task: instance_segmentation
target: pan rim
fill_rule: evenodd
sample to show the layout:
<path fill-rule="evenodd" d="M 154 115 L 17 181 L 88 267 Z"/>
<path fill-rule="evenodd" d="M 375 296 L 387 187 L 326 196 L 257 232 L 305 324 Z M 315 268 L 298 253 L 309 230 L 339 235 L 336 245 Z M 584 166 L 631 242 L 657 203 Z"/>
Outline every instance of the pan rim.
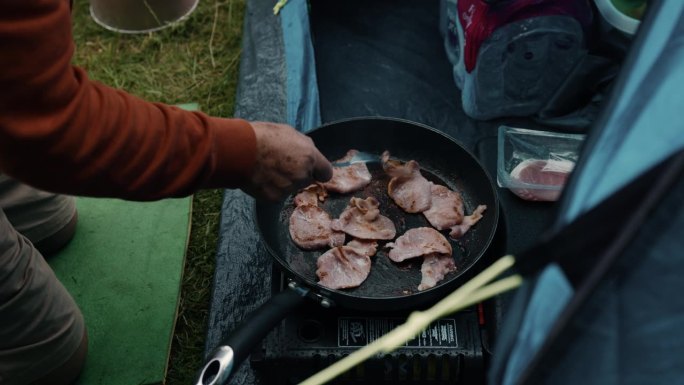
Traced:
<path fill-rule="evenodd" d="M 253 219 L 259 231 L 262 242 L 265 248 L 281 269 L 285 270 L 290 279 L 295 279 L 303 283 L 317 294 L 334 301 L 334 296 L 341 296 L 355 301 L 372 302 L 400 301 L 409 298 L 432 298 L 436 293 L 448 289 L 453 290 L 459 286 L 453 287 L 456 277 L 444 283 L 423 291 L 414 292 L 405 295 L 387 296 L 380 297 L 354 294 L 347 291 L 327 288 L 295 271 L 271 246 L 264 238 L 262 226 L 258 218 L 257 212 L 259 206 L 276 205 L 283 204 L 285 198 L 277 203 L 261 202 L 255 201 L 253 205 Z M 489 188 L 493 198 L 493 213 L 492 228 L 474 262 L 461 270 L 459 276 L 466 275 L 490 249 L 499 228 L 500 212 L 500 200 L 494 183 L 489 173 L 477 157 L 460 142 L 446 133 L 424 124 L 401 118 L 374 116 L 360 116 L 332 121 L 303 133 L 308 136 L 313 133 L 334 125 L 360 121 L 390 121 L 418 127 L 439 135 L 455 144 L 477 164 L 479 171 L 483 172 L 487 179 Z"/>

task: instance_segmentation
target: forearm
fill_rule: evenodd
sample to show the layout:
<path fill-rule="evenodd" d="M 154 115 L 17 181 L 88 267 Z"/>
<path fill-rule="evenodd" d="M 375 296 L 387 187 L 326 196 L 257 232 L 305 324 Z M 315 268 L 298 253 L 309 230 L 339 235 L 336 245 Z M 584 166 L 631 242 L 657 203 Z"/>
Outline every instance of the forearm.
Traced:
<path fill-rule="evenodd" d="M 149 103 L 125 93 L 89 80 L 83 71 L 70 65 L 73 48 L 68 1 L 48 0 L 26 2 L 22 0 L 9 0 L 0 4 L 0 39 L 8 48 L 0 61 L 0 170 L 39 188 L 70 194 L 116 197 L 143 200 L 186 195 L 201 187 L 237 187 L 247 179 L 254 162 L 256 144 L 253 131 L 248 122 L 213 118 L 164 105 Z"/>

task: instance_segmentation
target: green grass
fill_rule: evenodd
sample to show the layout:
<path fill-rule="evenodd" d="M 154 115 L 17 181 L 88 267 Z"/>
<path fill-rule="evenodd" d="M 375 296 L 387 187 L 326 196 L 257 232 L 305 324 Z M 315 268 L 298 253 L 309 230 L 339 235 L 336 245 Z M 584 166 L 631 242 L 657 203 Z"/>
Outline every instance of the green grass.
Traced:
<path fill-rule="evenodd" d="M 74 39 L 76 43 L 75 64 L 86 68 L 91 78 L 149 100 L 171 104 L 198 102 L 202 110 L 214 116 L 230 117 L 233 113 L 240 51 L 245 0 L 202 0 L 188 19 L 169 28 L 151 34 L 129 35 L 110 32 L 95 24 L 90 17 L 87 0 L 75 0 L 73 9 Z M 174 333 L 168 374 L 166 383 L 170 385 L 190 383 L 200 365 L 204 344 L 217 240 L 222 191 L 208 190 L 197 193 L 194 197 L 191 235 L 183 279 L 179 312 Z"/>

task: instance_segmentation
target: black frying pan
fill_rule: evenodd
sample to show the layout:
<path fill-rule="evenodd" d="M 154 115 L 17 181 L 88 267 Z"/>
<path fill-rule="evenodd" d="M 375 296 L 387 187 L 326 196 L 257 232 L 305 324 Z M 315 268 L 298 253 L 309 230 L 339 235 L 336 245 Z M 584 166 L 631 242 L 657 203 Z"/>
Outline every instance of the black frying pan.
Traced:
<path fill-rule="evenodd" d="M 429 127 L 404 120 L 381 118 L 359 118 L 327 124 L 309 133 L 316 145 L 329 160 L 339 159 L 351 148 L 378 155 L 387 149 L 393 158 L 404 161 L 415 160 L 420 164 L 422 173 L 427 179 L 460 192 L 464 201 L 466 214 L 470 214 L 477 205 L 484 204 L 488 207 L 482 219 L 458 241 L 451 240 L 457 270 L 449 275 L 434 288 L 420 292 L 416 289 L 421 279 L 421 258 L 398 264 L 390 262 L 383 247 L 386 242 L 381 242 L 378 253 L 372 259 L 371 273 L 359 288 L 344 290 L 331 290 L 316 284 L 316 260 L 324 251 L 302 251 L 292 242 L 289 232 L 289 218 L 293 208 L 292 197 L 275 204 L 260 202 L 256 204 L 256 221 L 266 247 L 278 265 L 291 279 L 289 289 L 275 296 L 252 314 L 224 342 L 214 353 L 199 375 L 197 384 L 222 384 L 227 381 L 234 365 L 238 365 L 247 357 L 253 345 L 259 341 L 294 308 L 308 297 L 318 301 L 325 307 L 335 306 L 370 311 L 383 311 L 414 308 L 434 302 L 464 283 L 493 240 L 498 222 L 499 206 L 496 189 L 487 173 L 474 156 L 453 139 Z M 362 197 L 373 196 L 380 201 L 380 212 L 394 221 L 398 236 L 413 227 L 430 226 L 422 214 L 409 214 L 402 211 L 387 195 L 387 178 L 379 163 L 368 163 L 374 181 L 363 190 L 349 194 L 331 194 L 321 206 L 336 218 L 347 205 L 352 196 Z"/>

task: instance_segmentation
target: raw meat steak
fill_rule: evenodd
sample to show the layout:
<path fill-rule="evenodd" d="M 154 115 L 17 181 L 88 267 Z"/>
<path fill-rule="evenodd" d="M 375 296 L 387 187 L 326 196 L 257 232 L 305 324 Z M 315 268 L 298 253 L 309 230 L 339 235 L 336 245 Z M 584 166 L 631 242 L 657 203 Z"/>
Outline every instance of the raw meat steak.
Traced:
<path fill-rule="evenodd" d="M 371 251 L 357 245 L 350 245 L 356 241 L 352 241 L 349 245 L 336 247 L 328 251 L 319 257 L 317 261 L 317 269 L 316 273 L 319 279 L 319 284 L 331 289 L 339 289 L 357 287 L 366 279 L 370 272 L 371 262 L 370 257 L 363 252 Z"/>
<path fill-rule="evenodd" d="M 456 270 L 455 263 L 453 257 L 449 254 L 432 253 L 432 254 L 425 255 L 421 270 L 422 277 L 420 285 L 418 286 L 418 290 L 421 291 L 434 287 L 439 282 L 444 279 L 447 274 Z"/>
<path fill-rule="evenodd" d="M 520 163 L 512 170 L 510 175 L 513 182 L 535 185 L 539 185 L 539 188 L 529 188 L 511 187 L 512 192 L 523 199 L 533 201 L 556 201 L 560 196 L 562 189 L 574 167 L 574 162 L 567 160 L 550 160 L 529 159 Z"/>
<path fill-rule="evenodd" d="M 439 230 L 444 230 L 461 223 L 464 216 L 464 205 L 461 195 L 457 192 L 451 190 L 444 186 L 433 184 L 431 187 L 431 207 L 427 210 L 423 212 L 426 218 L 432 226 Z"/>
<path fill-rule="evenodd" d="M 309 250 L 327 247 L 335 247 L 344 244 L 345 233 L 331 230 L 331 216 L 321 208 L 313 205 L 302 205 L 295 208 L 289 220 L 289 229 L 291 237 L 298 246 L 303 249 Z"/>
<path fill-rule="evenodd" d="M 425 179 L 420 172 L 420 166 L 414 159 L 404 164 L 398 161 L 389 159 L 389 152 L 385 151 L 382 156 L 382 162 L 384 171 L 391 177 L 388 187 L 388 193 L 395 203 L 408 213 L 415 213 L 422 212 L 430 208 L 431 202 L 431 187 L 432 183 Z"/>
<path fill-rule="evenodd" d="M 478 205 L 471 215 L 464 217 L 461 223 L 451 228 L 450 237 L 456 239 L 462 236 L 474 225 L 482 218 L 482 215 L 487 208 L 487 205 Z"/>
<path fill-rule="evenodd" d="M 435 229 L 428 227 L 412 228 L 407 231 L 394 242 L 387 243 L 386 247 L 391 248 L 388 255 L 391 260 L 395 262 L 401 262 L 407 259 L 433 253 L 438 253 L 452 255 L 452 247 L 446 238 Z"/>
<path fill-rule="evenodd" d="M 371 181 L 371 175 L 365 163 L 360 162 L 344 167 L 333 167 L 333 176 L 331 180 L 322 184 L 328 191 L 331 191 L 344 194 L 359 190 L 368 185 Z M 334 162 L 336 163 L 347 162 L 351 160 L 358 151 L 352 149 L 342 158 Z"/>
<path fill-rule="evenodd" d="M 340 215 L 339 219 L 332 220 L 331 228 L 336 231 L 342 231 L 352 236 L 360 239 L 383 240 L 393 239 L 396 234 L 396 229 L 392 221 L 379 213 L 379 202 L 373 197 L 369 197 L 365 199 L 352 197 L 348 206 Z"/>

